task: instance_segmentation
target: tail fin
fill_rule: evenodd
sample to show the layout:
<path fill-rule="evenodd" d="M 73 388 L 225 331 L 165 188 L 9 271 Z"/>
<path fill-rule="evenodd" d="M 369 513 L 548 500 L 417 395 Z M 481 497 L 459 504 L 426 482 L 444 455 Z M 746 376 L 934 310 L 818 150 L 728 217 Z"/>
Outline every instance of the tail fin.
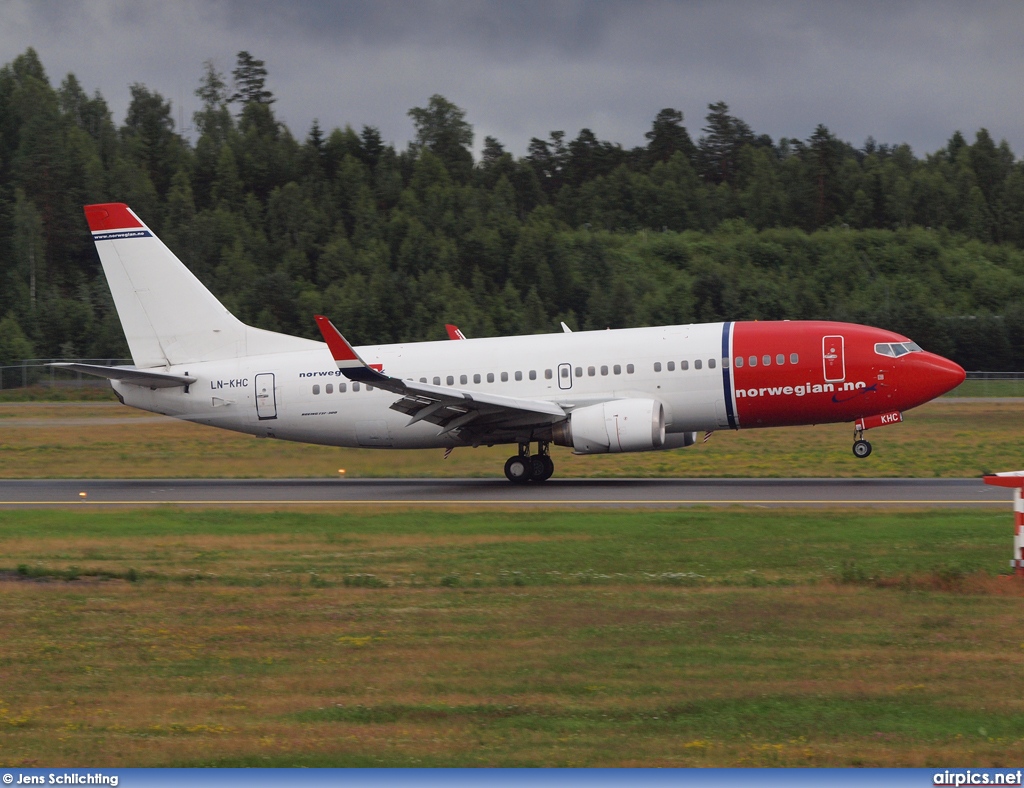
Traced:
<path fill-rule="evenodd" d="M 231 314 L 217 299 L 126 205 L 118 203 L 85 206 L 85 213 L 135 364 L 139 369 L 319 348 L 321 343 L 247 326 Z"/>

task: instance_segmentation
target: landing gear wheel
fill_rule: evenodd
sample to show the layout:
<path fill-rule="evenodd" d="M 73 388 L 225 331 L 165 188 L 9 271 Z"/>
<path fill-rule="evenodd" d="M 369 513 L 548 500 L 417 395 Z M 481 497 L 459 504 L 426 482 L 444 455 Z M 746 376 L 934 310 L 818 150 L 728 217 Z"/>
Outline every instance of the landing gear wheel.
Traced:
<path fill-rule="evenodd" d="M 523 484 L 529 482 L 533 475 L 533 465 L 530 457 L 516 455 L 509 458 L 506 462 L 504 468 L 505 475 L 509 481 L 518 484 Z"/>
<path fill-rule="evenodd" d="M 548 455 L 542 455 L 538 454 L 531 457 L 532 477 L 532 481 L 537 482 L 543 482 L 549 479 L 553 475 L 554 469 L 554 463 Z"/>
<path fill-rule="evenodd" d="M 856 457 L 861 458 L 865 458 L 871 454 L 872 448 L 871 444 L 867 441 L 862 439 L 854 442 L 853 447 L 853 452 Z"/>

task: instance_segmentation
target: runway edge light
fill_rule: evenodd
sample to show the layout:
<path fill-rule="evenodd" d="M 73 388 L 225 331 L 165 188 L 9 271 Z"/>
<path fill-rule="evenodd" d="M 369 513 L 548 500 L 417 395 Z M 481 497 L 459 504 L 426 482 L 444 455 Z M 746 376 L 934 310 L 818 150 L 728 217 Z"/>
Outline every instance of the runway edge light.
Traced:
<path fill-rule="evenodd" d="M 999 473 L 985 476 L 983 481 L 987 484 L 1011 488 L 1015 491 L 1013 501 L 1015 522 L 1013 558 L 1010 563 L 1015 575 L 1019 577 L 1024 577 L 1024 470 L 1020 471 Z"/>

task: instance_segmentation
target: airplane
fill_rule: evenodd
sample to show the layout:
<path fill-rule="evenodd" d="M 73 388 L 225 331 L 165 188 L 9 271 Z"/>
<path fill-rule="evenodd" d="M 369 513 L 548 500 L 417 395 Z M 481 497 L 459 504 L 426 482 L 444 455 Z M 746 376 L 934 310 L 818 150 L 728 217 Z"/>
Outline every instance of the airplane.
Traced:
<path fill-rule="evenodd" d="M 506 477 L 514 483 L 543 482 L 554 474 L 550 444 L 589 454 L 667 450 L 694 445 L 700 432 L 843 422 L 854 422 L 853 454 L 862 459 L 872 453 L 864 431 L 901 422 L 903 413 L 953 389 L 966 378 L 962 367 L 925 350 L 901 334 L 862 325 L 824 321 L 729 321 L 701 324 L 574 332 L 563 324 L 562 333 L 488 338 L 450 340 L 353 347 L 326 316 L 314 316 L 324 342 L 273 332 L 246 325 L 231 314 L 126 204 L 86 205 L 85 213 L 134 363 L 116 368 L 68 362 L 58 365 L 107 378 L 122 404 L 193 422 L 268 438 L 347 447 L 417 449 L 509 444 L 518 448 L 503 466 Z"/>

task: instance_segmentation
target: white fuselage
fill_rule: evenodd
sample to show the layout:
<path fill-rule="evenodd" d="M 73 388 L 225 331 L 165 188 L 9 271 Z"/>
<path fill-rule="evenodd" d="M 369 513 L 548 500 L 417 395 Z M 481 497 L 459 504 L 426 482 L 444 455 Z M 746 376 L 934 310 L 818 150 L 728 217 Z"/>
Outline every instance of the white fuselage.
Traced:
<path fill-rule="evenodd" d="M 714 361 L 722 358 L 723 323 L 359 347 L 357 352 L 369 365 L 380 365 L 386 375 L 464 390 L 556 402 L 567 411 L 611 399 L 652 398 L 664 403 L 667 432 L 680 433 L 728 427 L 722 371 Z M 190 421 L 264 437 L 348 447 L 432 448 L 460 445 L 454 436 L 425 421 L 409 425 L 410 417 L 389 408 L 401 396 L 351 382 L 341 374 L 325 343 L 319 349 L 172 366 L 165 371 L 197 378 L 190 386 L 154 389 L 115 382 L 114 387 L 127 405 Z M 667 372 L 667 363 L 686 359 L 690 361 L 688 371 Z M 669 440 L 667 448 L 681 443 Z"/>

